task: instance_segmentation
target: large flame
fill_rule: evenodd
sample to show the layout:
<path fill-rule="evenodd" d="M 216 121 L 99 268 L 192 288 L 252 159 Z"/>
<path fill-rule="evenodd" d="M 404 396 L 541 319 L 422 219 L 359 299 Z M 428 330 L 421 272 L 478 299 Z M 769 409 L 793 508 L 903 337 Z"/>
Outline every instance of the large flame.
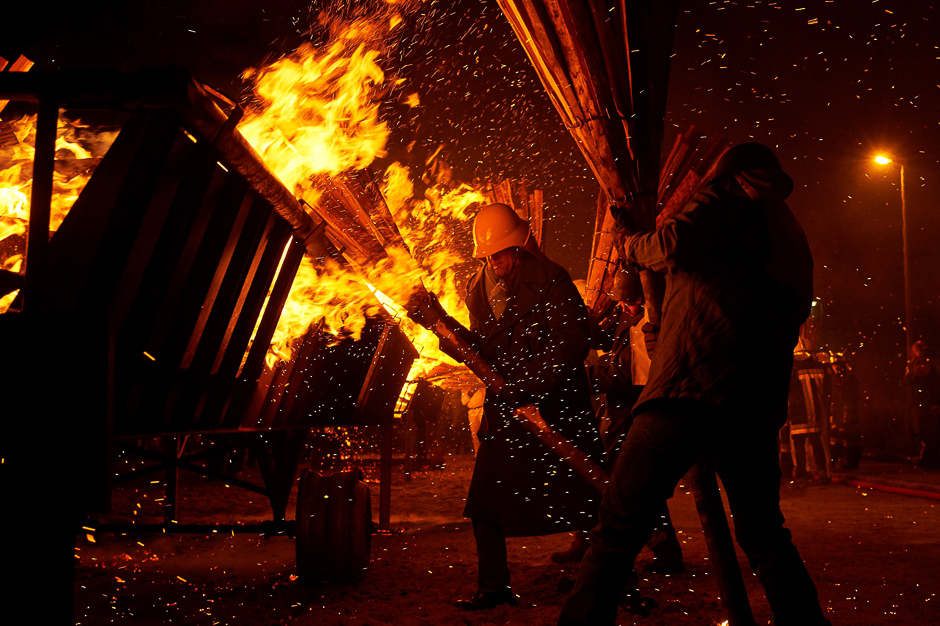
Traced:
<path fill-rule="evenodd" d="M 401 20 L 358 21 L 339 31 L 330 44 L 319 49 L 308 44 L 262 69 L 244 73 L 254 84 L 254 105 L 238 128 L 282 182 L 298 197 L 315 207 L 329 179 L 368 166 L 384 155 L 390 130 L 378 117 L 385 75 L 379 64 L 382 37 Z M 411 378 L 423 375 L 441 364 L 457 365 L 438 350 L 436 337 L 409 320 L 400 307 L 420 283 L 436 294 L 448 311 L 460 311 L 467 322 L 455 270 L 467 261 L 466 254 L 458 251 L 454 229 L 465 230 L 473 205 L 484 200 L 482 193 L 465 186 L 454 189 L 431 187 L 424 198 L 415 198 L 408 168 L 395 163 L 385 173 L 383 194 L 407 249 L 393 245 L 386 248 L 387 257 L 371 266 L 357 269 L 329 260 L 319 267 L 305 257 L 287 299 L 267 357 L 269 368 L 292 357 L 292 346 L 321 318 L 324 331 L 358 338 L 368 316 L 377 315 L 384 311 L 396 318 L 422 355 L 411 373 Z M 412 107 L 420 102 L 416 93 L 405 98 Z"/>
<path fill-rule="evenodd" d="M 443 307 L 464 325 L 469 324 L 469 314 L 464 306 L 459 273 L 470 262 L 468 246 L 462 244 L 469 231 L 469 222 L 480 204 L 487 198 L 477 189 L 464 184 L 448 190 L 444 184 L 429 187 L 424 198 L 414 198 L 414 187 L 411 181 L 409 169 L 395 162 L 385 172 L 383 193 L 405 241 L 425 271 L 423 281 L 426 287 L 437 296 Z M 409 380 L 424 376 L 442 364 L 453 365 L 453 361 L 438 350 L 438 342 L 433 333 L 408 321 L 404 325 L 421 357 L 414 365 Z M 401 316 L 401 309 L 391 308 L 396 316 Z M 385 292 L 378 284 L 376 289 Z"/>
<path fill-rule="evenodd" d="M 411 321 L 400 306 L 407 301 L 418 284 L 424 284 L 461 323 L 469 324 L 469 316 L 462 302 L 459 270 L 467 264 L 468 258 L 453 231 L 466 231 L 473 207 L 484 201 L 484 196 L 477 190 L 464 186 L 449 191 L 433 188 L 425 198 L 413 199 L 414 188 L 406 169 L 395 162 L 386 172 L 384 194 L 401 233 L 410 250 L 394 247 L 387 248 L 388 257 L 374 266 L 354 272 L 349 267 L 329 260 L 318 269 L 308 257 L 303 260 L 282 313 L 268 357 L 268 364 L 273 367 L 279 359 L 288 360 L 291 356 L 291 344 L 306 332 L 311 323 L 323 318 L 324 329 L 334 334 L 347 334 L 358 338 L 368 316 L 375 315 L 384 310 L 398 320 L 420 354 L 408 378 L 422 377 L 442 365 L 454 367 L 458 364 L 438 350 L 438 340 L 432 333 Z"/>
<path fill-rule="evenodd" d="M 281 181 L 297 196 L 313 204 L 319 194 L 314 186 L 320 175 L 336 175 L 352 169 L 363 169 L 383 154 L 389 132 L 386 124 L 378 119 L 379 102 L 375 90 L 384 81 L 384 74 L 375 61 L 379 53 L 354 39 L 362 34 L 361 29 L 351 28 L 324 52 L 307 43 L 291 54 L 260 70 L 249 70 L 243 75 L 253 81 L 258 107 L 247 114 L 238 128 Z"/>

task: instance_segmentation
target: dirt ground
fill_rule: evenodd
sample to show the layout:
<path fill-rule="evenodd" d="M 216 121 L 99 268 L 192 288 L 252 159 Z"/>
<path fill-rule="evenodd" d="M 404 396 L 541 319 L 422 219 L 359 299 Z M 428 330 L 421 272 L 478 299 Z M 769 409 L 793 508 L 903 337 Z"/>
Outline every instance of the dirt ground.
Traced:
<path fill-rule="evenodd" d="M 472 531 L 461 513 L 473 455 L 447 456 L 444 469 L 422 472 L 406 483 L 400 466 L 395 469 L 391 524 L 399 532 L 373 535 L 372 559 L 365 579 L 358 585 L 325 584 L 312 588 L 302 585 L 295 575 L 293 539 L 243 534 L 219 535 L 109 534 L 91 530 L 77 539 L 74 623 L 91 626 L 110 624 L 264 625 L 289 624 L 293 626 L 402 624 L 408 626 L 450 624 L 465 626 L 554 623 L 577 568 L 551 563 L 549 554 L 568 545 L 568 535 L 508 539 L 509 561 L 519 605 L 468 614 L 453 607 L 453 600 L 475 592 L 476 563 Z M 940 501 L 875 491 L 835 483 L 782 490 L 782 506 L 794 538 L 817 585 L 824 608 L 834 625 L 916 625 L 940 624 Z M 725 620 L 692 496 L 681 487 L 669 504 L 683 544 L 687 572 L 678 576 L 642 575 L 641 590 L 659 604 L 645 619 L 621 612 L 619 624 L 717 625 Z M 253 522 L 271 517 L 267 501 L 262 496 L 190 476 L 182 482 L 181 522 Z M 140 480 L 115 492 L 115 510 L 103 521 L 159 522 L 161 485 Z M 741 564 L 757 624 L 771 624 L 770 607 L 742 555 Z M 378 482 L 371 485 L 374 515 L 377 521 Z M 645 550 L 637 560 L 640 568 L 652 558 Z M 377 480 L 376 472 L 367 470 L 367 480 Z"/>

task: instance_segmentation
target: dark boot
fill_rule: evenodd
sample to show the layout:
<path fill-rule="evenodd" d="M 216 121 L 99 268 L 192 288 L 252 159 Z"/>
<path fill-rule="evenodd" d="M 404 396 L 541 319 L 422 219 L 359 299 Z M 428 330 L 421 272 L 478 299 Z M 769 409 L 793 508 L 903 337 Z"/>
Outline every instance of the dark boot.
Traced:
<path fill-rule="evenodd" d="M 505 590 L 493 592 L 478 592 L 469 598 L 456 601 L 455 606 L 460 609 L 468 611 L 487 610 L 506 604 L 512 606 L 516 605 L 515 597 L 511 589 L 505 589 Z"/>
<path fill-rule="evenodd" d="M 666 529 L 659 529 L 655 531 L 647 544 L 654 554 L 654 560 L 645 566 L 644 571 L 659 574 L 679 574 L 685 571 L 681 546 L 677 539 L 674 529 L 670 526 Z"/>

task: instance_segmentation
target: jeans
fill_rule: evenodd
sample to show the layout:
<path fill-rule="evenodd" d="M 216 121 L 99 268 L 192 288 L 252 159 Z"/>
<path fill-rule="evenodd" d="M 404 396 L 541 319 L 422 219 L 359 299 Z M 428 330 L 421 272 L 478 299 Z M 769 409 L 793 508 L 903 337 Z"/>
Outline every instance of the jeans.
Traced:
<path fill-rule="evenodd" d="M 775 428 L 722 415 L 703 405 L 687 400 L 663 400 L 642 410 L 628 433 L 600 507 L 598 525 L 590 532 L 590 546 L 582 561 L 577 582 L 562 611 L 558 625 L 584 624 L 594 626 L 615 624 L 619 597 L 635 560 L 657 522 L 663 506 L 689 468 L 699 460 L 709 460 L 724 484 L 732 513 L 736 538 L 763 586 L 777 626 L 812 626 L 829 624 L 820 607 L 816 589 L 786 528 L 779 504 L 779 470 Z"/>

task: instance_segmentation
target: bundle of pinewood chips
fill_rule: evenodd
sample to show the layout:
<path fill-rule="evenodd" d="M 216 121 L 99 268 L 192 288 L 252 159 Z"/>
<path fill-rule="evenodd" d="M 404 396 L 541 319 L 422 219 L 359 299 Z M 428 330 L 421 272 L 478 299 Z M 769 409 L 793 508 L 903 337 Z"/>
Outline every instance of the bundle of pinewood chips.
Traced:
<path fill-rule="evenodd" d="M 679 204 L 678 191 L 694 181 L 686 175 L 698 166 L 688 159 L 706 161 L 711 158 L 708 146 L 701 146 L 693 133 L 682 136 L 662 168 L 661 159 L 666 99 L 678 0 L 498 0 L 558 111 L 600 183 L 602 196 L 598 203 L 592 259 L 587 282 L 586 302 L 596 317 L 611 305 L 606 295 L 616 262 L 608 207 L 613 203 L 631 210 L 639 227 L 651 229 L 661 208 L 675 197 L 674 204 Z M 658 318 L 658 307 L 653 293 L 653 277 L 647 273 L 643 278 L 650 318 Z"/>
<path fill-rule="evenodd" d="M 665 220 L 677 215 L 701 185 L 706 175 L 725 150 L 727 142 L 722 136 L 709 137 L 701 136 L 696 127 L 692 126 L 685 133 L 678 136 L 662 167 L 657 198 L 655 225 L 659 229 Z M 619 256 L 613 231 L 614 221 L 609 211 L 605 194 L 601 193 L 598 201 L 596 225 L 591 257 L 589 263 L 587 283 L 588 289 L 594 291 L 590 309 L 594 319 L 601 319 L 608 314 L 615 303 L 609 296 L 615 273 L 619 264 Z"/>

